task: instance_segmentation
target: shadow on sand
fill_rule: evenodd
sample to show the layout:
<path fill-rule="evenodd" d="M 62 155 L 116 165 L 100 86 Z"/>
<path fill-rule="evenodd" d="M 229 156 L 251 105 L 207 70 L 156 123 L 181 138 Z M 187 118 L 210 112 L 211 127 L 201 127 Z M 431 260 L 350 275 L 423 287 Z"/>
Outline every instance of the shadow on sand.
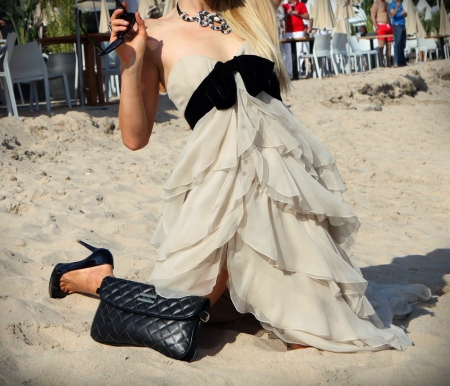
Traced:
<path fill-rule="evenodd" d="M 423 315 L 435 315 L 430 309 L 436 306 L 439 299 L 435 296 L 440 296 L 447 292 L 447 285 L 444 276 L 450 273 L 450 249 L 437 249 L 425 255 L 412 255 L 393 258 L 393 263 L 362 268 L 363 275 L 367 280 L 382 284 L 399 284 L 403 285 L 419 283 L 430 288 L 434 297 L 428 301 L 416 304 L 412 312 L 404 319 L 395 322 L 407 328 L 412 320 Z M 262 334 L 262 329 L 260 324 L 254 316 L 249 313 L 238 319 L 234 310 L 229 308 L 229 295 L 225 295 L 222 301 L 219 320 L 224 317 L 223 312 L 230 312 L 232 321 L 208 324 L 203 329 L 199 343 L 199 350 L 196 361 L 206 356 L 212 356 L 220 352 L 227 343 L 233 343 L 240 333 L 244 333 L 258 336 Z M 270 347 L 276 350 L 280 345 Z"/>
<path fill-rule="evenodd" d="M 101 106 L 84 106 L 84 107 L 73 105 L 72 109 L 70 109 L 62 102 L 52 102 L 51 113 L 47 112 L 46 109 L 45 102 L 40 101 L 39 109 L 38 111 L 30 110 L 28 104 L 18 105 L 18 112 L 19 118 L 32 118 L 44 115 L 50 117 L 57 114 L 65 114 L 70 111 L 84 112 L 95 118 L 101 118 L 105 117 L 110 118 L 118 118 L 119 100 L 115 101 Z M 177 108 L 169 98 L 167 94 L 159 94 L 158 108 L 155 120 L 156 123 L 163 123 L 180 117 L 176 112 Z M 6 109 L 0 102 L 0 118 L 6 117 L 7 113 Z"/>

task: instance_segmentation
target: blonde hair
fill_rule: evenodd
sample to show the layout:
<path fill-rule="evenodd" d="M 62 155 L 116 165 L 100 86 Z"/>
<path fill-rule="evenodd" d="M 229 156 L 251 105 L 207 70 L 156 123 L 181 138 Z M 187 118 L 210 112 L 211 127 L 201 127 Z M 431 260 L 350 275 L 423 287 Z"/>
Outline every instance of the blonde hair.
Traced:
<path fill-rule="evenodd" d="M 215 0 L 214 9 L 222 14 L 225 19 L 230 26 L 234 34 L 247 41 L 257 55 L 270 60 L 275 63 L 275 70 L 279 78 L 282 92 L 287 92 L 289 88 L 289 78 L 286 71 L 280 47 L 277 22 L 273 5 L 271 0 Z"/>

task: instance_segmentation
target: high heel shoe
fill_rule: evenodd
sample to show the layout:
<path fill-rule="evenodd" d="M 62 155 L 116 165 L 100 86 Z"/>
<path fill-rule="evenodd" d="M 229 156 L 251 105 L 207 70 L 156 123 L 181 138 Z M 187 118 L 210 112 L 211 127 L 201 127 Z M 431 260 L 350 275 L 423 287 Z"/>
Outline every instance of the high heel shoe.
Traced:
<path fill-rule="evenodd" d="M 59 263 L 55 266 L 50 278 L 49 285 L 49 296 L 52 298 L 63 298 L 70 294 L 61 290 L 60 283 L 61 278 L 65 273 L 76 270 L 108 264 L 114 267 L 113 262 L 113 257 L 110 251 L 106 249 L 94 247 L 80 240 L 76 241 L 94 253 L 92 254 L 85 259 L 81 261 L 69 263 Z"/>

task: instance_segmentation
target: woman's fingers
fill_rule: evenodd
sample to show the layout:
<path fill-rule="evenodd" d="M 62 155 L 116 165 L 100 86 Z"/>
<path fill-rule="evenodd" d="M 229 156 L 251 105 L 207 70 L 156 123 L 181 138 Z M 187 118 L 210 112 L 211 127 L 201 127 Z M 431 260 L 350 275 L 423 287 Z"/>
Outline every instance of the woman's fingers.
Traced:
<path fill-rule="evenodd" d="M 136 23 L 138 27 L 137 34 L 141 35 L 145 35 L 147 38 L 147 33 L 145 23 L 143 19 L 141 17 L 139 12 L 137 12 L 135 13 Z"/>
<path fill-rule="evenodd" d="M 110 20 L 111 30 L 111 41 L 115 40 L 116 39 L 118 34 L 126 30 L 129 24 L 129 22 L 125 20 L 119 18 L 119 17 L 124 11 L 121 9 L 116 9 L 111 16 Z"/>
<path fill-rule="evenodd" d="M 119 37 L 124 40 L 124 44 L 120 45 L 117 49 L 117 53 L 121 60 L 122 64 L 127 63 L 132 63 L 139 59 L 143 58 L 145 52 L 147 40 L 147 34 L 144 20 L 143 20 L 137 11 L 134 15 L 135 19 L 134 28 L 122 36 L 120 34 L 129 29 L 130 23 L 115 16 L 111 18 L 112 32 L 110 41 L 112 42 Z"/>

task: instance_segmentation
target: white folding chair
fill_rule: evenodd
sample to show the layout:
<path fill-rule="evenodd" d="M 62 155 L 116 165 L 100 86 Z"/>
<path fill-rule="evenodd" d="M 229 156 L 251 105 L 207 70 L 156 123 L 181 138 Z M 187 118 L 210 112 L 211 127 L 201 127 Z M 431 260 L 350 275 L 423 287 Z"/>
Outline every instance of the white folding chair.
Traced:
<path fill-rule="evenodd" d="M 360 48 L 360 52 L 363 54 L 367 54 L 368 56 L 368 62 L 369 70 L 373 69 L 372 68 L 372 64 L 371 57 L 373 54 L 375 57 L 375 62 L 378 69 L 379 67 L 379 59 L 378 50 L 376 49 L 371 50 L 370 41 L 366 39 L 362 39 L 358 41 L 358 44 Z"/>
<path fill-rule="evenodd" d="M 347 33 L 334 33 L 332 37 L 331 45 L 332 51 L 332 55 L 334 59 L 335 64 L 339 63 L 339 69 L 342 73 L 346 73 L 346 68 L 348 64 L 349 59 L 347 49 Z"/>
<path fill-rule="evenodd" d="M 432 60 L 432 52 L 435 52 L 436 56 L 436 59 L 439 59 L 439 49 L 437 46 L 436 41 L 432 38 L 428 38 L 430 39 L 425 39 L 425 43 L 428 51 L 429 53 L 430 60 Z"/>
<path fill-rule="evenodd" d="M 325 35 L 316 35 L 314 42 L 313 53 L 311 54 L 304 54 L 300 55 L 300 58 L 309 58 L 314 59 L 314 68 L 317 75 L 320 79 L 325 74 L 324 69 L 328 66 L 327 60 L 330 59 L 331 61 L 336 75 L 338 75 L 337 69 L 332 55 L 331 54 L 331 37 L 330 33 Z M 318 61 L 322 58 L 321 62 Z M 321 65 L 318 64 L 321 63 Z"/>
<path fill-rule="evenodd" d="M 450 59 L 450 44 L 447 39 L 447 43 L 444 44 L 444 51 L 445 59 Z"/>
<path fill-rule="evenodd" d="M 408 57 L 410 61 L 412 60 L 413 50 L 416 57 L 418 56 L 417 47 L 417 38 L 413 38 L 415 39 L 407 39 L 406 42 L 405 50 L 404 51 L 405 57 Z"/>
<path fill-rule="evenodd" d="M 434 51 L 436 54 L 436 58 L 439 59 L 438 49 L 436 43 L 433 39 L 419 38 L 417 39 L 418 45 L 418 49 L 417 47 L 418 52 L 424 52 L 424 62 L 428 61 L 427 60 L 428 52 L 429 54 L 429 59 L 432 60 L 432 52 Z M 416 55 L 416 63 L 418 60 L 420 55 Z"/>
<path fill-rule="evenodd" d="M 37 95 L 37 80 L 43 80 L 45 89 L 47 112 L 51 111 L 49 84 L 48 79 L 61 77 L 63 80 L 67 105 L 71 108 L 71 103 L 68 86 L 67 77 L 65 73 L 48 73 L 46 65 L 42 56 L 42 52 L 39 43 L 35 42 L 31 42 L 23 45 L 16 46 L 13 51 L 9 64 L 9 69 L 11 76 L 12 83 L 30 83 L 30 106 L 35 102 L 37 110 L 39 105 Z"/>
<path fill-rule="evenodd" d="M 5 97 L 8 114 L 8 116 L 14 115 L 15 120 L 18 121 L 19 119 L 18 114 L 17 107 L 14 94 L 13 84 L 10 72 L 10 67 L 9 65 L 16 40 L 17 36 L 15 32 L 10 32 L 7 37 L 5 42 L 5 46 L 2 50 L 2 52 L 0 55 L 0 77 L 2 82 L 2 86 L 5 93 Z"/>
<path fill-rule="evenodd" d="M 367 58 L 370 59 L 369 54 L 367 53 L 362 53 L 356 36 L 350 36 L 350 42 L 349 40 L 351 50 L 350 57 L 353 57 L 355 62 L 355 71 L 358 72 L 358 68 L 362 68 L 361 69 L 362 72 L 364 68 L 363 63 L 363 55 L 367 55 Z M 359 65 L 358 67 L 358 63 L 359 61 Z"/>

